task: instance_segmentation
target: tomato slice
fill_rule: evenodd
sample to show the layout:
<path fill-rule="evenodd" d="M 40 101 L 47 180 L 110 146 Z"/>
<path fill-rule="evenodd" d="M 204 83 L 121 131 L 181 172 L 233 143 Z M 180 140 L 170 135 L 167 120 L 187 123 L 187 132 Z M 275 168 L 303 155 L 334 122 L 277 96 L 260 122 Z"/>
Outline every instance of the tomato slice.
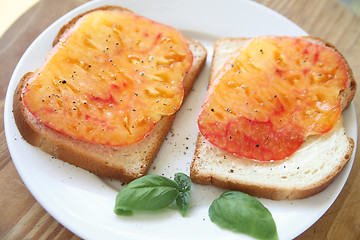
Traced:
<path fill-rule="evenodd" d="M 339 92 L 345 88 L 348 77 L 346 66 L 340 55 L 331 48 L 313 43 L 303 38 L 266 36 L 253 39 L 247 45 L 240 48 L 233 54 L 214 78 L 202 107 L 198 122 L 200 131 L 209 142 L 225 150 L 240 156 L 261 161 L 279 160 L 288 157 L 299 148 L 307 136 L 324 133 L 330 130 L 337 121 L 341 113 Z"/>
<path fill-rule="evenodd" d="M 191 68 L 193 57 L 186 40 L 181 33 L 170 27 L 127 12 L 99 10 L 84 15 L 68 33 L 64 35 L 48 56 L 44 64 L 32 75 L 23 91 L 23 101 L 28 110 L 38 119 L 48 127 L 73 137 L 100 144 L 115 146 L 129 145 L 140 141 L 148 134 L 162 117 L 170 115 L 176 112 L 182 103 L 184 94 L 183 85 L 183 79 L 187 72 Z"/>

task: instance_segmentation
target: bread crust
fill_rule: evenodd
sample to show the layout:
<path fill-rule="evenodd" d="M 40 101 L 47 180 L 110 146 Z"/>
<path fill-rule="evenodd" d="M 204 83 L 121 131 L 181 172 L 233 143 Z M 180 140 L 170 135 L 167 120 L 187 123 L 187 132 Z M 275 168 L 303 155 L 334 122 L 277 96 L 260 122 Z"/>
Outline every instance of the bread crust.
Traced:
<path fill-rule="evenodd" d="M 87 170 L 97 175 L 120 180 L 127 183 L 146 174 L 147 173 L 170 129 L 175 118 L 175 114 L 163 118 L 157 123 L 155 127 L 143 140 L 138 143 L 127 146 L 113 147 L 96 144 L 73 138 L 47 127 L 34 117 L 26 108 L 22 100 L 22 90 L 27 81 L 32 74 L 30 71 L 24 75 L 18 84 L 13 97 L 13 109 L 15 121 L 19 131 L 24 139 L 33 146 L 41 148 L 44 151 L 64 161 Z M 188 39 L 189 46 L 193 53 L 194 59 L 192 67 L 184 79 L 184 102 L 194 83 L 204 66 L 207 54 L 205 47 L 200 43 Z M 99 9 L 104 10 L 118 10 L 132 12 L 129 10 L 121 7 L 111 6 L 105 6 L 103 7 L 91 10 L 76 17 L 62 28 L 54 41 L 54 45 L 58 42 L 62 35 L 82 16 L 88 13 Z"/>
<path fill-rule="evenodd" d="M 355 146 L 354 140 L 346 136 L 348 146 L 343 158 L 338 160 L 339 164 L 320 181 L 314 184 L 303 187 L 295 186 L 291 187 L 274 184 L 268 185 L 255 184 L 248 181 L 238 181 L 230 178 L 232 173 L 225 173 L 221 174 L 217 173 L 213 170 L 207 170 L 201 169 L 202 162 L 207 160 L 202 151 L 204 144 L 210 144 L 212 149 L 220 149 L 210 143 L 199 133 L 198 136 L 193 160 L 190 169 L 190 175 L 193 182 L 202 185 L 211 185 L 222 188 L 242 191 L 253 196 L 276 200 L 289 199 L 302 199 L 316 194 L 322 191 L 332 183 L 346 165 L 350 159 Z M 341 53 L 331 44 L 317 37 L 304 36 L 305 39 L 334 49 L 343 59 L 347 67 L 349 79 L 345 90 L 340 92 L 341 100 L 341 108 L 344 109 L 349 105 L 355 96 L 356 88 L 356 83 L 351 68 Z M 214 63 L 219 55 L 219 46 L 225 42 L 228 44 L 239 47 L 251 39 L 249 38 L 224 38 L 214 42 L 214 51 L 210 73 L 209 84 L 212 82 L 217 72 L 217 69 Z M 259 162 L 248 159 L 237 157 L 238 165 L 244 163 L 262 167 L 269 168 L 272 163 L 266 162 Z M 229 162 L 229 160 L 218 158 L 218 162 Z M 212 165 L 210 167 L 217 167 Z M 286 162 L 288 160 L 282 160 Z"/>

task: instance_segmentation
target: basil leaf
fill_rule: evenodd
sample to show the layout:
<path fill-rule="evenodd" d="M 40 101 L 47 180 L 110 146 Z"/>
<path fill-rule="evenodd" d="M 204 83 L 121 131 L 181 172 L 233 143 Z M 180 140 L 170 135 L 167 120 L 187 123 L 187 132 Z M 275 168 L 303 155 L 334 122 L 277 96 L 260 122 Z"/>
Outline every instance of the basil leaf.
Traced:
<path fill-rule="evenodd" d="M 174 176 L 174 181 L 178 184 L 179 188 L 179 191 L 183 192 L 190 191 L 191 189 L 191 185 L 192 185 L 190 177 L 183 173 L 176 173 Z"/>
<path fill-rule="evenodd" d="M 177 198 L 178 194 L 178 185 L 173 181 L 165 177 L 154 175 L 147 175 L 135 180 L 130 183 L 122 190 L 118 194 L 115 201 L 115 206 L 114 213 L 119 214 L 126 213 L 126 215 L 129 215 L 129 211 L 138 210 L 158 210 L 163 208 L 167 206 L 173 202 Z"/>
<path fill-rule="evenodd" d="M 179 194 L 176 200 L 176 203 L 182 216 L 185 217 L 186 214 L 190 205 L 191 195 L 191 181 L 190 177 L 185 174 L 181 173 L 176 173 L 174 179 L 174 181 L 178 184 L 179 188 Z"/>
<path fill-rule="evenodd" d="M 183 217 L 185 217 L 187 212 L 190 205 L 191 196 L 191 192 L 189 191 L 185 192 L 179 192 L 179 194 L 176 200 L 176 203 L 180 212 Z"/>
<path fill-rule="evenodd" d="M 223 228 L 225 228 L 236 232 L 240 232 L 259 239 L 266 239 L 277 240 L 278 238 L 276 227 L 275 223 L 269 210 L 262 205 L 258 200 L 244 193 L 235 191 L 229 191 L 223 193 L 220 197 L 213 202 L 209 209 L 209 216 L 212 222 Z"/>

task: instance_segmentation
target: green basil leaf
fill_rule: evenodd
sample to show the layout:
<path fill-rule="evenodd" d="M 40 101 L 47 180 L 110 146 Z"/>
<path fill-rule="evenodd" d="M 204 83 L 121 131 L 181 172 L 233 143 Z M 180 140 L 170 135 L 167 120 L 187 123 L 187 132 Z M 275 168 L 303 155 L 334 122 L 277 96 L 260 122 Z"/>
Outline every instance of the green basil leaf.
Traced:
<path fill-rule="evenodd" d="M 118 214 L 128 211 L 145 210 L 158 210 L 163 208 L 167 206 L 173 202 L 177 198 L 178 194 L 178 185 L 173 181 L 165 177 L 154 175 L 147 175 L 129 183 L 124 189 L 119 192 L 116 198 L 114 212 Z"/>
<path fill-rule="evenodd" d="M 186 214 L 190 205 L 191 195 L 191 185 L 192 185 L 190 177 L 185 174 L 181 173 L 176 173 L 174 179 L 174 181 L 178 184 L 179 188 L 179 194 L 176 200 L 176 203 L 180 212 L 184 218 Z"/>
<path fill-rule="evenodd" d="M 190 177 L 183 173 L 176 173 L 174 176 L 174 181 L 178 184 L 179 188 L 179 191 L 183 192 L 190 191 L 191 189 L 191 185 L 192 185 Z"/>
<path fill-rule="evenodd" d="M 185 192 L 179 192 L 179 194 L 176 200 L 176 203 L 180 212 L 183 217 L 185 217 L 187 212 L 190 205 L 191 196 L 191 192 L 189 191 Z"/>
<path fill-rule="evenodd" d="M 235 191 L 229 191 L 223 193 L 220 197 L 213 202 L 209 209 L 209 216 L 212 222 L 223 228 L 225 228 L 236 232 L 240 232 L 259 239 L 266 239 L 277 240 L 278 238 L 276 227 L 275 223 L 269 210 L 262 205 L 258 200 L 244 193 Z"/>

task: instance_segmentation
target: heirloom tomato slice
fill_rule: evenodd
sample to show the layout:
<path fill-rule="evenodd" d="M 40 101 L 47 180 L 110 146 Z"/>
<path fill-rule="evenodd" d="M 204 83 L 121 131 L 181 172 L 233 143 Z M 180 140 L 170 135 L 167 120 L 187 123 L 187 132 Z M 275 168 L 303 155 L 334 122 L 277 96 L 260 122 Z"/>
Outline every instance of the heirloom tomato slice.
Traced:
<path fill-rule="evenodd" d="M 231 153 L 248 158 L 263 161 L 278 160 L 287 158 L 299 148 L 307 136 L 324 133 L 330 130 L 337 121 L 341 113 L 339 93 L 346 87 L 348 76 L 346 65 L 339 54 L 331 48 L 314 43 L 304 38 L 268 36 L 262 36 L 254 39 L 234 53 L 217 74 L 211 83 L 198 120 L 199 130 L 209 142 Z"/>
<path fill-rule="evenodd" d="M 47 57 L 46 61 L 32 76 L 28 81 L 23 91 L 23 101 L 28 110 L 45 125 L 55 130 L 75 138 L 104 145 L 119 146 L 132 144 L 140 141 L 150 132 L 161 118 L 175 113 L 182 103 L 184 94 L 183 85 L 183 78 L 192 66 L 193 57 L 186 40 L 181 33 L 170 27 L 131 13 L 113 10 L 97 10 L 89 13 L 80 18 L 76 23 L 60 40 Z"/>

